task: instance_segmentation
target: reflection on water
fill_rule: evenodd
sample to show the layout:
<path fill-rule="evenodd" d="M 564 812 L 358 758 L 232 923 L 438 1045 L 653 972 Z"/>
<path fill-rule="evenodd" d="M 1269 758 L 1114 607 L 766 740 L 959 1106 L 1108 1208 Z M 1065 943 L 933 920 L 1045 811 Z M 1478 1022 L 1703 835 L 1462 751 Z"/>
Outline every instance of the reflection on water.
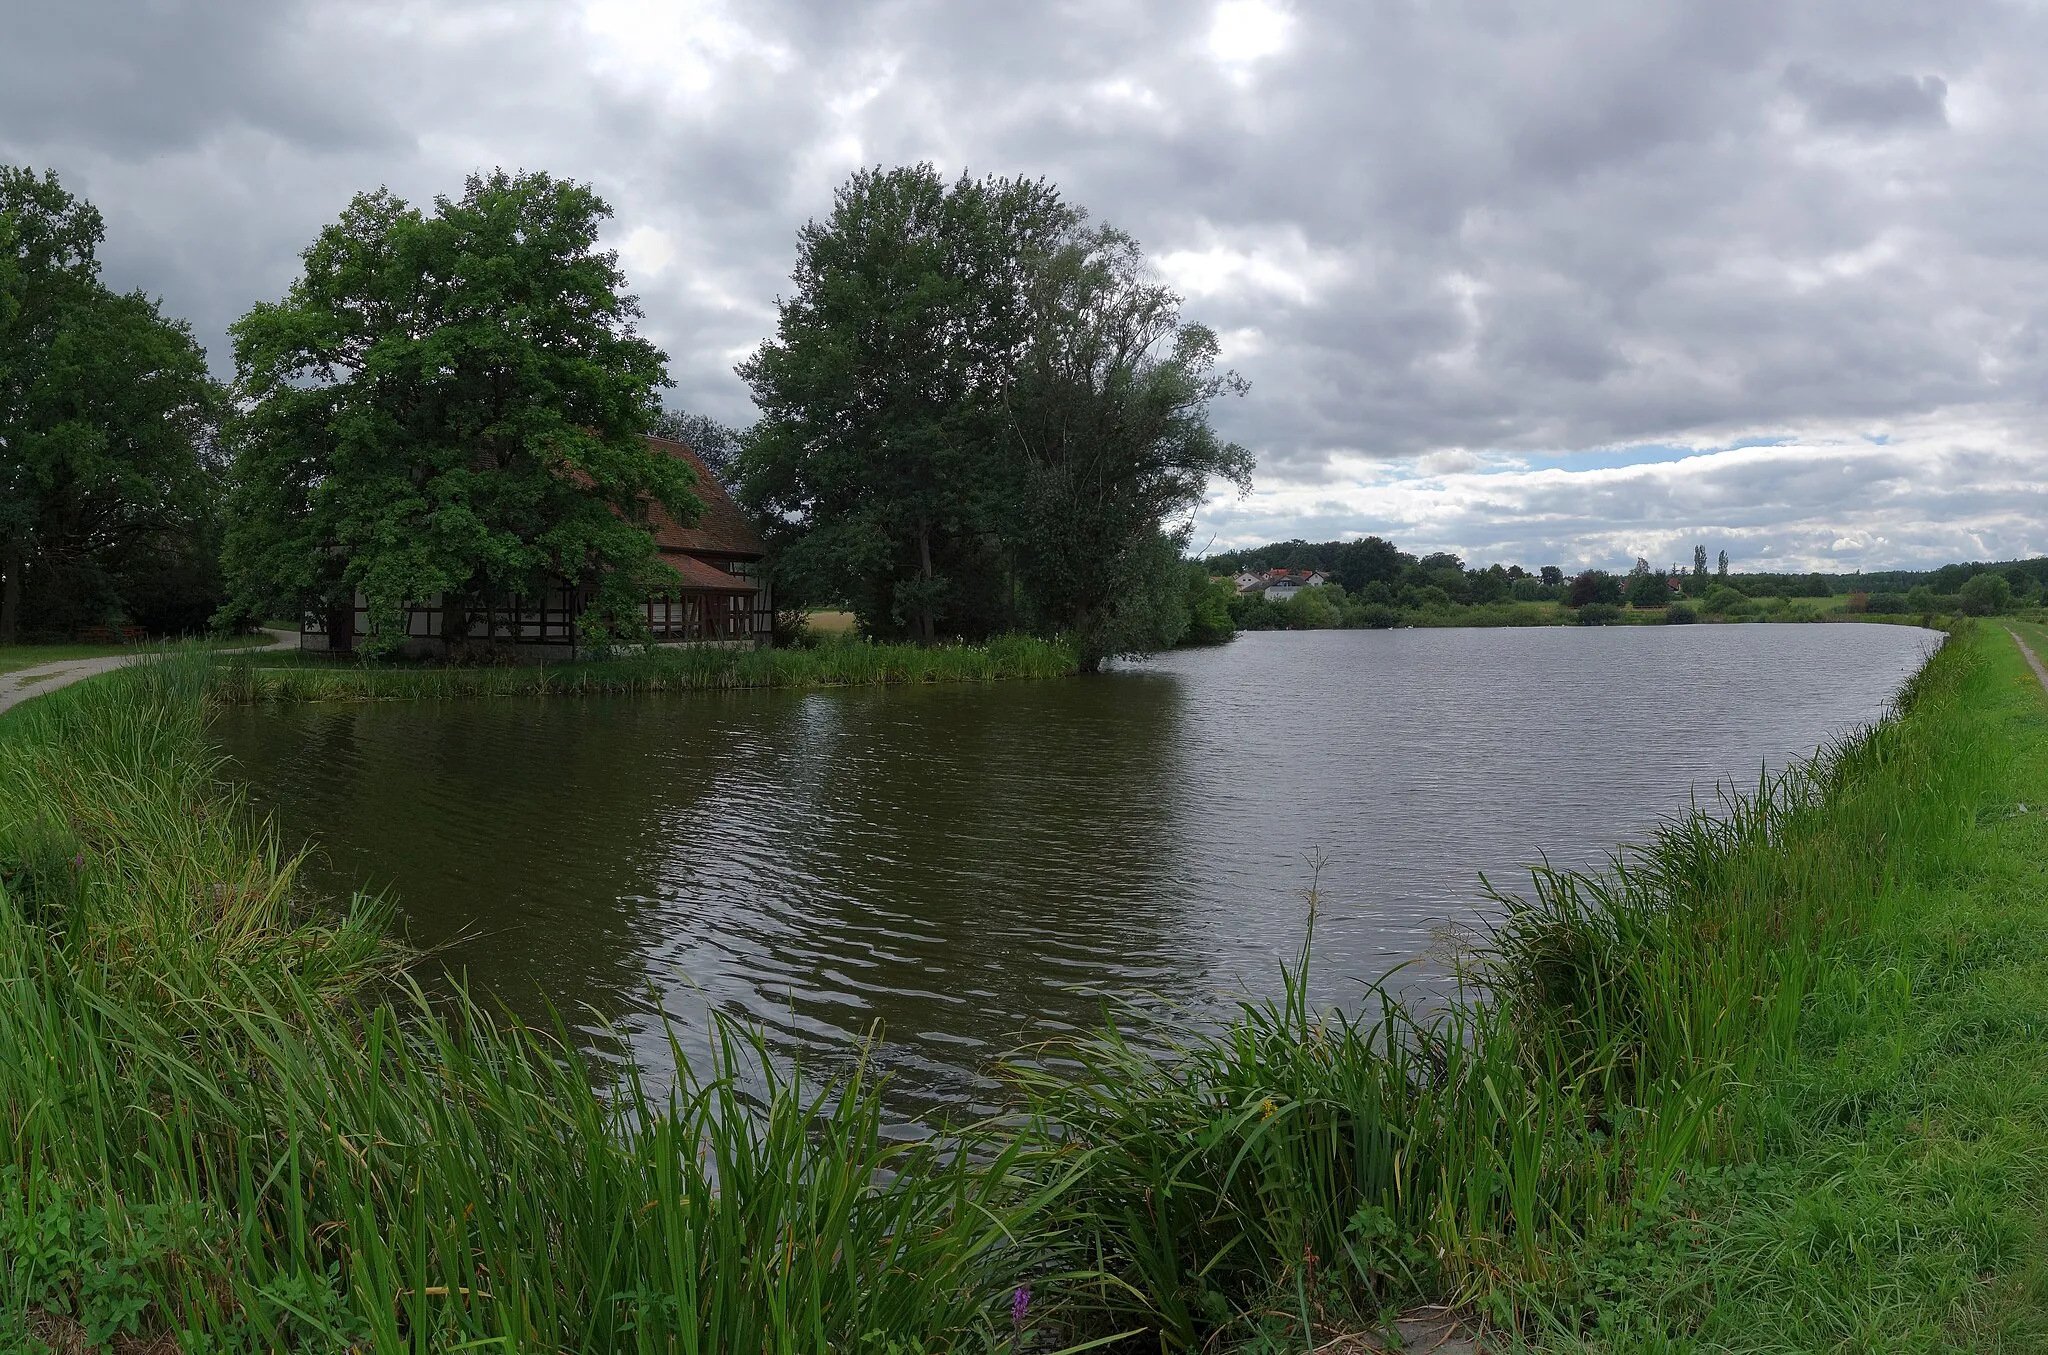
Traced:
<path fill-rule="evenodd" d="M 1240 987 L 1270 987 L 1278 957 L 1298 944 L 1311 854 L 1324 858 L 1317 987 L 1333 1000 L 1428 948 L 1436 925 L 1480 918 L 1479 871 L 1509 885 L 1525 861 L 1590 862 L 1727 778 L 1747 780 L 1878 714 L 1934 636 L 1882 625 L 1251 634 L 1222 649 L 1178 654 L 1095 679 L 988 686 L 233 710 L 216 733 L 287 833 L 320 840 L 314 880 L 337 893 L 361 883 L 394 890 L 411 938 L 520 1011 L 586 1012 L 624 1024 L 648 1062 L 665 1058 L 649 1005 L 658 1002 L 701 1039 L 705 1001 L 763 1024 L 780 1050 L 834 1066 L 876 1025 L 907 1103 L 975 1098 L 981 1066 L 1022 1038 L 1095 1020 L 1105 992 L 1197 1005 Z"/>

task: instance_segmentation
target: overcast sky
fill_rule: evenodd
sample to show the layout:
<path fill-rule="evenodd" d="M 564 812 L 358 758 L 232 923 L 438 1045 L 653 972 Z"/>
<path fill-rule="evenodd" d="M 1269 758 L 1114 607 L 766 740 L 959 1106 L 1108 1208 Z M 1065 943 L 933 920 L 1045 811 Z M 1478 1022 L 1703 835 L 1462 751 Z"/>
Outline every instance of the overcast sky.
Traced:
<path fill-rule="evenodd" d="M 382 185 L 423 204 L 479 167 L 539 168 L 594 184 L 617 211 L 610 232 L 677 383 L 671 402 L 736 423 L 751 417 L 732 365 L 770 331 L 798 229 L 856 166 L 930 160 L 948 171 L 1046 176 L 1096 216 L 1132 231 L 1252 385 L 1218 420 L 1259 458 L 1253 496 L 1219 493 L 1198 521 L 1197 546 L 1380 533 L 1406 546 L 1534 565 L 1686 560 L 1698 540 L 1748 566 L 1847 569 L 2048 552 L 2042 311 L 2048 291 L 2048 9 L 1975 0 L 1328 2 L 857 3 L 853 0 L 474 0 L 17 0 L 0 11 L 0 159 L 52 169 L 106 212 L 108 280 L 149 290 L 191 321 L 226 375 L 225 326 L 253 302 L 283 294 L 302 249 L 356 192 Z"/>

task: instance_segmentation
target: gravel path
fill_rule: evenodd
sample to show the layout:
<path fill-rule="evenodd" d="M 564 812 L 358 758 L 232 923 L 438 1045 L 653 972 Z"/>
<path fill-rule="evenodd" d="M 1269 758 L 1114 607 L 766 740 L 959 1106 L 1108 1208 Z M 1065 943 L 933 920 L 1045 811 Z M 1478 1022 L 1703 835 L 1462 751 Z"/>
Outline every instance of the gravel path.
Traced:
<path fill-rule="evenodd" d="M 0 714 L 28 699 L 86 678 L 111 671 L 124 665 L 150 656 L 154 651 L 146 650 L 131 654 L 57 661 L 0 675 Z M 266 629 L 265 634 L 274 638 L 271 645 L 258 644 L 214 651 L 218 653 L 237 653 L 274 648 L 297 638 L 293 632 Z"/>
<path fill-rule="evenodd" d="M 2016 632 L 2008 629 L 2008 631 L 2029 663 L 2045 691 L 2048 691 L 2048 667 L 2044 667 L 2044 663 Z"/>

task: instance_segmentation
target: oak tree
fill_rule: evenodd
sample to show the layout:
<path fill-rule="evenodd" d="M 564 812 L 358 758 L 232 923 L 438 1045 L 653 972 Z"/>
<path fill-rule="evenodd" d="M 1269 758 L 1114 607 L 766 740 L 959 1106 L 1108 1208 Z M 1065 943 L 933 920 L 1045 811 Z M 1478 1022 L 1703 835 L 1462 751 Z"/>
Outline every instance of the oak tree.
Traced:
<path fill-rule="evenodd" d="M 425 213 L 383 190 L 358 196 L 303 254 L 303 272 L 282 301 L 257 305 L 233 327 L 239 393 L 247 409 L 238 427 L 227 565 L 242 610 L 315 609 L 367 595 L 372 617 L 371 649 L 398 644 L 401 608 L 441 596 L 441 638 L 460 643 L 475 611 L 513 595 L 536 596 L 557 577 L 591 590 L 586 629 L 630 636 L 642 597 L 674 576 L 659 560 L 646 515 L 656 500 L 685 523 L 701 511 L 686 467 L 650 448 L 641 435 L 658 416 L 665 356 L 635 330 L 640 312 L 612 253 L 598 249 L 597 231 L 610 209 L 590 188 L 543 174 L 496 170 Z"/>

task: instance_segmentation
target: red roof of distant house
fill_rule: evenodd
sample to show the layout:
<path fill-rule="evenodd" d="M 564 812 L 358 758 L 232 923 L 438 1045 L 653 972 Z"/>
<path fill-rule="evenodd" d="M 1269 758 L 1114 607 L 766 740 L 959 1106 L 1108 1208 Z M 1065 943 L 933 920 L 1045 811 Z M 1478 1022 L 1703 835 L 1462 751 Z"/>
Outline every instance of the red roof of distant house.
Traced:
<path fill-rule="evenodd" d="M 685 552 L 759 559 L 766 555 L 766 545 L 699 456 L 686 444 L 649 435 L 648 445 L 686 462 L 697 477 L 693 490 L 705 507 L 695 526 L 682 527 L 658 504 L 651 506 L 650 517 L 657 544 L 665 555 Z M 743 585 L 750 592 L 753 585 Z"/>

